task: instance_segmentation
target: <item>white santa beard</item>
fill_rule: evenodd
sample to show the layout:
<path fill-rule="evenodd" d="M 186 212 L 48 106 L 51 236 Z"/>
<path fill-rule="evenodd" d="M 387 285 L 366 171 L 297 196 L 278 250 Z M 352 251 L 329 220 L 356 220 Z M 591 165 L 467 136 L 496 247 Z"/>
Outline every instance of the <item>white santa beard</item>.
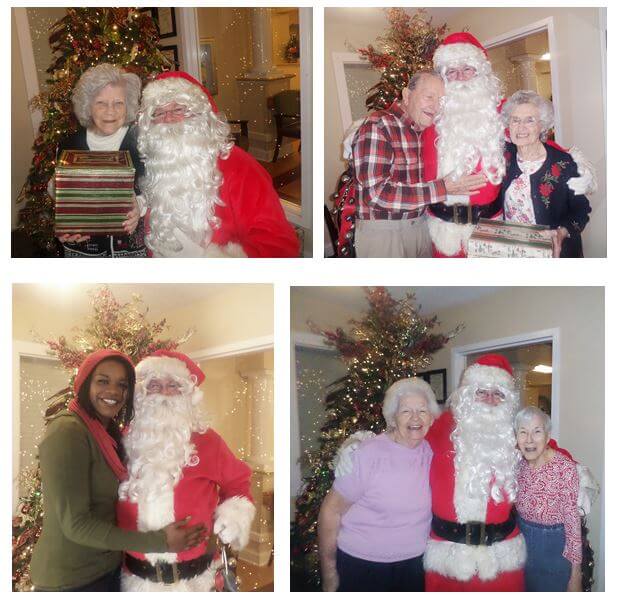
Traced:
<path fill-rule="evenodd" d="M 475 397 L 476 386 L 467 386 L 460 389 L 452 396 L 450 406 L 457 425 L 452 435 L 455 452 L 455 481 L 454 504 L 458 522 L 485 521 L 489 496 L 497 503 L 505 500 L 514 501 L 517 490 L 516 472 L 519 459 L 513 428 L 513 420 L 518 403 L 516 393 L 503 389 L 507 400 L 496 406 L 490 406 L 477 401 Z"/>
<path fill-rule="evenodd" d="M 156 125 L 151 123 L 149 130 L 140 135 L 140 152 L 144 155 L 146 174 L 141 183 L 150 209 L 150 233 L 145 240 L 148 246 L 155 254 L 160 248 L 177 251 L 181 248 L 173 232 L 177 227 L 198 244 L 206 245 L 211 238 L 212 228 L 216 226 L 215 207 L 223 204 L 219 196 L 219 188 L 222 183 L 222 177 L 217 162 L 221 154 L 221 148 L 210 140 L 206 123 L 201 123 L 199 115 L 177 123 Z"/>
<path fill-rule="evenodd" d="M 442 100 L 442 105 L 436 121 L 438 160 L 438 173 L 440 178 L 452 174 L 457 178 L 473 172 L 481 159 L 483 171 L 491 183 L 498 184 L 505 173 L 504 148 L 504 126 L 497 109 L 500 99 L 500 84 L 498 79 L 492 75 L 483 76 L 479 75 L 468 81 L 446 82 L 446 94 Z"/>

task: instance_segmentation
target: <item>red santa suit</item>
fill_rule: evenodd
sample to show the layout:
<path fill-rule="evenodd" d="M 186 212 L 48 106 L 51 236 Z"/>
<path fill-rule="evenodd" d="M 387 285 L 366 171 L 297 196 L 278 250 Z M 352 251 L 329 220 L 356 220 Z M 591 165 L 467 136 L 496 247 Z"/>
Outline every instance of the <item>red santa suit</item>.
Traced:
<path fill-rule="evenodd" d="M 254 512 L 250 488 L 251 468 L 234 456 L 221 437 L 212 428 L 202 432 L 193 432 L 190 436 L 190 455 L 181 469 L 178 482 L 171 488 L 163 486 L 147 499 L 143 493 L 134 502 L 120 491 L 121 497 L 117 504 L 117 520 L 120 527 L 130 530 L 148 531 L 161 529 L 168 524 L 191 516 L 190 525 L 204 524 L 209 537 L 219 530 L 216 525 L 218 521 L 236 526 L 238 533 L 231 543 L 233 549 L 239 549 L 246 545 Z M 206 559 L 207 541 L 195 547 L 178 553 L 169 552 L 144 554 L 127 551 L 122 579 L 122 591 L 159 591 L 164 584 L 136 574 L 143 568 L 156 569 L 156 564 L 165 569 L 171 569 L 165 564 L 175 564 L 178 572 L 191 573 L 190 567 L 196 569 L 198 574 L 164 586 L 165 590 L 192 591 L 208 591 L 214 588 L 216 571 L 220 564 L 217 555 L 208 563 Z M 138 381 L 145 371 L 168 375 L 195 376 L 198 382 L 203 379 L 203 374 L 197 365 L 182 354 L 160 350 L 137 366 Z M 148 470 L 157 468 L 156 460 L 149 461 L 150 455 L 145 455 L 139 475 L 148 475 Z M 137 471 L 131 468 L 131 461 L 137 458 L 127 445 L 129 478 L 127 486 Z M 136 404 L 136 420 L 140 416 Z M 170 440 L 161 439 L 161 446 Z"/>
<path fill-rule="evenodd" d="M 445 411 L 432 425 L 426 437 L 433 451 L 433 458 L 430 471 L 433 515 L 450 524 L 463 524 L 461 528 L 465 533 L 465 521 L 458 514 L 473 511 L 478 515 L 474 519 L 475 529 L 457 542 L 444 539 L 435 532 L 436 526 L 434 521 L 424 557 L 426 591 L 524 591 L 524 566 L 526 554 L 524 539 L 514 521 L 513 504 L 503 492 L 501 502 L 497 502 L 488 494 L 488 499 L 470 498 L 466 487 L 465 472 L 457 472 L 455 465 L 456 449 L 452 439 L 456 423 L 451 411 Z M 510 367 L 504 357 L 495 355 L 486 355 L 468 368 L 463 376 L 462 385 L 476 384 L 513 386 Z M 502 539 L 489 544 L 477 544 L 481 530 L 480 523 L 487 525 L 501 525 L 501 533 L 511 518 L 510 530 Z M 513 441 L 512 454 L 516 453 Z"/>
<path fill-rule="evenodd" d="M 473 213 L 473 220 L 477 223 L 478 216 L 494 219 L 502 219 L 502 208 L 497 204 L 500 188 L 500 182 L 503 172 L 499 172 L 494 176 L 500 181 L 496 183 L 489 181 L 473 195 L 461 197 L 462 206 L 452 207 L 441 204 L 431 206 L 427 209 L 429 230 L 433 241 L 433 257 L 466 257 L 466 245 L 474 227 L 468 216 Z M 433 60 L 436 69 L 444 76 L 446 69 L 450 66 L 470 65 L 478 69 L 478 76 L 482 68 L 486 77 L 491 71 L 486 52 L 478 40 L 466 31 L 448 35 L 436 50 Z M 435 126 L 431 126 L 425 134 L 426 142 L 423 147 L 423 160 L 425 167 L 425 180 L 432 180 L 438 177 L 437 138 Z M 503 138 L 504 129 L 498 116 L 502 100 L 495 96 L 493 107 L 494 113 L 490 115 L 490 135 L 496 139 Z M 481 158 L 475 166 L 462 174 L 478 174 L 483 172 L 484 166 Z M 496 174 L 495 166 L 491 165 L 487 168 L 490 173 Z M 503 171 L 505 167 L 500 163 L 498 170 Z M 502 162 L 502 156 L 498 156 L 496 162 Z M 441 176 L 449 175 L 444 171 Z M 463 222 L 457 222 L 460 216 Z M 447 152 L 449 148 L 441 148 Z"/>
<path fill-rule="evenodd" d="M 299 257 L 299 241 L 294 229 L 287 220 L 280 199 L 273 186 L 271 175 L 248 153 L 235 146 L 230 149 L 226 140 L 217 140 L 225 147 L 217 161 L 218 171 L 222 177 L 222 182 L 218 188 L 218 197 L 211 220 L 212 236 L 209 244 L 199 257 Z M 140 152 L 148 146 L 141 136 L 147 137 L 154 125 L 150 113 L 157 107 L 172 101 L 190 106 L 188 120 L 205 118 L 211 113 L 218 116 L 218 109 L 207 89 L 187 73 L 176 71 L 169 71 L 161 74 L 144 89 L 143 113 L 140 119 Z M 147 151 L 144 160 L 147 180 L 153 170 Z M 146 218 L 146 242 L 151 234 L 149 209 Z M 206 194 L 212 192 L 210 184 L 210 191 L 204 191 L 204 203 Z M 179 257 L 198 257 L 187 254 Z M 204 221 L 204 229 L 209 225 Z"/>

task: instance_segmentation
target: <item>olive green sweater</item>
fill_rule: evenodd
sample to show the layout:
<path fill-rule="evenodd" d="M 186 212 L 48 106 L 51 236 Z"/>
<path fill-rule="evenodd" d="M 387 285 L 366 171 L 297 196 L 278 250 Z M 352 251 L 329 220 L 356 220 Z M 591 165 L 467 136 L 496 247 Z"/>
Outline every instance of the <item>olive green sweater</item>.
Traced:
<path fill-rule="evenodd" d="M 62 591 L 87 584 L 116 569 L 121 563 L 123 550 L 142 552 L 162 552 L 166 550 L 164 531 L 146 532 L 125 531 L 117 527 L 115 511 L 119 482 L 105 460 L 96 442 L 79 416 L 68 412 L 63 412 L 47 426 L 46 434 L 39 447 L 44 513 L 42 533 L 34 549 L 31 564 L 31 579 L 37 590 Z"/>

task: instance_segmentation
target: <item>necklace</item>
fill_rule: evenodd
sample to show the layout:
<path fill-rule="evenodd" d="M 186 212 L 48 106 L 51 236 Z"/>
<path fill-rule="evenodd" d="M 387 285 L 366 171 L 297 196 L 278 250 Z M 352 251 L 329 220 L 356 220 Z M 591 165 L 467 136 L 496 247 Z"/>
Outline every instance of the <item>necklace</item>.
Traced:
<path fill-rule="evenodd" d="M 519 151 L 519 159 L 522 161 L 527 162 L 531 162 L 539 160 L 544 158 L 546 154 L 545 155 L 545 150 L 543 145 L 541 145 L 538 151 L 530 157 L 523 157 Z"/>

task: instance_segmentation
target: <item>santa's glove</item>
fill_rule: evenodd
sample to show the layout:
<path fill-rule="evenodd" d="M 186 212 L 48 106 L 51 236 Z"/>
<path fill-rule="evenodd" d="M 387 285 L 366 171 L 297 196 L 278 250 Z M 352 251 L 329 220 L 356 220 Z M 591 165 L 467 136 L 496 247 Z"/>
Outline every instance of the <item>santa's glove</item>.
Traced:
<path fill-rule="evenodd" d="M 331 468 L 334 469 L 335 477 L 338 478 L 351 473 L 353 466 L 353 454 L 363 441 L 376 436 L 372 431 L 358 431 L 350 436 L 342 443 L 335 456 L 331 464 Z"/>
<path fill-rule="evenodd" d="M 219 536 L 220 540 L 225 544 L 229 544 L 234 551 L 240 550 L 248 544 L 251 525 L 253 519 L 255 515 L 255 505 L 245 497 L 238 496 L 225 500 L 215 509 L 214 520 L 213 533 Z"/>
<path fill-rule="evenodd" d="M 343 146 L 343 158 L 346 160 L 352 160 L 352 143 L 355 137 L 357 131 L 364 121 L 366 119 L 362 118 L 354 121 L 346 131 L 344 135 Z"/>
<path fill-rule="evenodd" d="M 446 199 L 443 203 L 448 206 L 461 205 L 469 205 L 470 201 L 470 195 L 461 195 L 447 194 Z"/>
<path fill-rule="evenodd" d="M 157 251 L 160 256 L 166 258 L 199 258 L 205 256 L 205 249 L 193 241 L 183 232 L 179 228 L 174 228 L 174 235 L 181 245 L 181 249 L 177 251 L 166 249 L 158 249 Z"/>
<path fill-rule="evenodd" d="M 600 486 L 587 466 L 577 463 L 577 471 L 579 479 L 579 489 L 577 505 L 582 516 L 586 516 L 590 514 L 591 507 L 600 492 Z"/>
<path fill-rule="evenodd" d="M 579 177 L 570 178 L 567 183 L 568 187 L 577 195 L 585 195 L 595 193 L 597 190 L 596 170 L 592 164 L 584 155 L 578 147 L 572 145 L 569 152 L 576 164 L 579 173 Z"/>

